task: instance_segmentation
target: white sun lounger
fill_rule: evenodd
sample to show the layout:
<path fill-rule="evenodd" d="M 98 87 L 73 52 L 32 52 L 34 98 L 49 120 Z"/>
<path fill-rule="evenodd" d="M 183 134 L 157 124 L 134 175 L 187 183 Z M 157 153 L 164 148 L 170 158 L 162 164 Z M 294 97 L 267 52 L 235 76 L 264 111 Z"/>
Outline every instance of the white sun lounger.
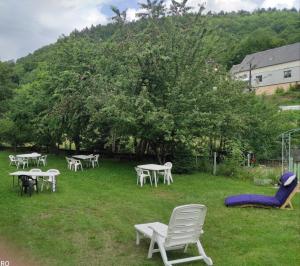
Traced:
<path fill-rule="evenodd" d="M 203 205 L 197 204 L 192 204 L 190 205 L 185 205 L 177 207 L 174 209 L 168 226 L 159 222 L 135 225 L 137 239 L 135 244 L 139 245 L 141 238 L 145 237 L 151 239 L 148 254 L 148 258 L 152 258 L 153 253 L 160 252 L 165 266 L 170 266 L 181 263 L 202 260 L 208 265 L 212 265 L 213 263 L 211 259 L 205 253 L 199 239 L 200 235 L 203 231 L 202 229 L 204 222 L 207 208 Z M 169 261 L 166 252 L 168 250 L 184 249 L 185 252 L 189 244 L 196 244 L 200 256 L 188 257 Z M 158 250 L 154 248 L 155 242 L 158 246 Z"/>

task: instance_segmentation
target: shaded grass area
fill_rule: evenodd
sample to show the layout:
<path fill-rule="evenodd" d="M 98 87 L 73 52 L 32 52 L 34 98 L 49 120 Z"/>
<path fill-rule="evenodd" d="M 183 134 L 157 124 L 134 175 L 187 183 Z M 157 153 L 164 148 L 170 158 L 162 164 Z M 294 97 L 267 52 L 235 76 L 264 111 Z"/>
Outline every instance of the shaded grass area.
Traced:
<path fill-rule="evenodd" d="M 139 247 L 135 245 L 134 224 L 157 221 L 167 223 L 174 207 L 182 204 L 197 203 L 205 204 L 208 208 L 202 243 L 207 253 L 213 260 L 215 265 L 300 265 L 300 194 L 296 195 L 293 202 L 295 211 L 288 211 L 273 209 L 235 208 L 226 208 L 223 203 L 225 197 L 232 194 L 245 193 L 262 193 L 268 195 L 274 194 L 274 187 L 258 187 L 247 181 L 242 181 L 200 173 L 174 176 L 174 183 L 170 186 L 159 184 L 158 189 L 147 185 L 141 188 L 136 185 L 136 179 L 132 164 L 116 161 L 105 160 L 100 163 L 100 167 L 75 173 L 68 170 L 63 157 L 49 156 L 47 169 L 54 168 L 59 169 L 61 174 L 58 178 L 58 189 L 56 193 L 46 191 L 34 195 L 30 198 L 26 196 L 19 197 L 17 188 L 12 188 L 12 179 L 8 172 L 15 171 L 15 167 L 8 165 L 8 153 L 0 152 L 0 161 L 1 178 L 0 187 L 0 235 L 19 247 L 28 249 L 34 258 L 44 265 L 163 265 L 159 253 L 150 260 L 146 258 L 149 242 L 144 239 Z M 195 248 L 189 248 L 188 255 L 196 255 Z M 181 257 L 181 253 L 171 252 L 170 257 Z M 187 265 L 205 265 L 202 261 Z"/>

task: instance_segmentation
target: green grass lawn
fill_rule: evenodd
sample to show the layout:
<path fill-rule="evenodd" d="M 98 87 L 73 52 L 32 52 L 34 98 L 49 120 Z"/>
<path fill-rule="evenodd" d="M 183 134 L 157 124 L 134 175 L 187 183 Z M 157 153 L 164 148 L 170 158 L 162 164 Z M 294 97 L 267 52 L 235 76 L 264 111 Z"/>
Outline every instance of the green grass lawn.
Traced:
<path fill-rule="evenodd" d="M 163 265 L 159 253 L 150 260 L 146 258 L 149 244 L 148 240 L 143 240 L 140 246 L 135 245 L 134 224 L 156 221 L 167 223 L 174 207 L 184 204 L 199 203 L 206 205 L 208 209 L 204 230 L 205 232 L 201 240 L 206 252 L 212 259 L 215 265 L 300 265 L 300 193 L 293 200 L 295 211 L 272 209 L 238 208 L 226 208 L 223 203 L 226 196 L 239 193 L 262 193 L 270 196 L 276 192 L 274 188 L 256 186 L 249 182 L 198 173 L 191 175 L 174 175 L 174 184 L 168 186 L 161 183 L 157 188 L 147 185 L 141 188 L 136 185 L 136 178 L 132 163 L 107 160 L 102 161 L 99 168 L 85 170 L 76 173 L 68 170 L 63 157 L 48 156 L 48 168 L 58 168 L 62 174 L 58 177 L 57 192 L 44 191 L 31 197 L 19 196 L 17 187 L 12 188 L 12 177 L 8 174 L 16 169 L 8 164 L 8 152 L 0 152 L 0 169 L 1 173 L 0 192 L 0 235 L 18 247 L 29 250 L 33 257 L 44 265 Z M 190 248 L 187 253 L 196 255 L 195 248 Z M 171 252 L 170 257 L 182 256 L 177 252 Z M 187 265 L 205 265 L 202 261 Z"/>

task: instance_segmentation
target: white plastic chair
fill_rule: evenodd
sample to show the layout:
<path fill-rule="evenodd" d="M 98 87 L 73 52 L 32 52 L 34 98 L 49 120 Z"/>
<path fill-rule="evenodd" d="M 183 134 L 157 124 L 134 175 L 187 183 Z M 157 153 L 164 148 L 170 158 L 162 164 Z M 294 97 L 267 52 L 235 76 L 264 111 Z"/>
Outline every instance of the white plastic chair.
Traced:
<path fill-rule="evenodd" d="M 150 174 L 149 170 L 145 170 L 138 167 L 135 167 L 135 170 L 137 174 L 137 184 L 141 183 L 140 184 L 141 188 L 146 182 L 146 179 L 149 178 L 151 186 L 152 186 L 152 178 Z"/>
<path fill-rule="evenodd" d="M 33 168 L 34 169 L 30 169 L 29 172 L 35 172 L 38 173 L 43 171 L 41 169 Z M 35 179 L 39 176 L 38 175 L 36 176 L 32 176 L 33 179 Z"/>
<path fill-rule="evenodd" d="M 34 169 L 30 169 L 29 172 L 34 172 L 38 174 L 35 176 L 31 176 L 33 180 L 34 179 L 36 182 L 36 189 L 38 192 L 37 181 L 38 176 L 39 178 L 38 173 L 43 171 L 41 169 L 33 168 Z"/>
<path fill-rule="evenodd" d="M 74 169 L 76 173 L 77 169 L 81 168 L 82 172 L 83 171 L 83 167 L 81 161 L 79 160 L 72 159 L 72 161 L 74 168 Z"/>
<path fill-rule="evenodd" d="M 158 171 L 158 174 L 163 176 L 164 178 L 164 183 L 167 183 L 165 182 L 169 183 L 168 180 L 170 180 L 173 184 L 173 178 L 171 172 L 172 167 L 172 163 L 171 162 L 167 162 L 163 165 L 169 168 L 163 171 Z"/>
<path fill-rule="evenodd" d="M 177 207 L 173 210 L 168 226 L 159 222 L 135 225 L 136 235 L 137 236 L 136 243 L 138 246 L 142 237 L 150 238 L 151 240 L 148 253 L 148 258 L 152 258 L 153 253 L 160 252 L 165 266 L 171 266 L 171 265 L 199 260 L 203 260 L 208 265 L 212 265 L 213 263 L 211 259 L 206 255 L 199 239 L 203 232 L 202 228 L 204 223 L 207 209 L 206 206 L 198 204 L 193 204 L 189 205 L 185 205 Z M 171 250 L 184 249 L 185 253 L 189 244 L 196 244 L 200 256 L 196 256 L 172 260 L 168 260 L 166 251 Z M 158 246 L 158 249 L 154 249 L 155 242 Z"/>
<path fill-rule="evenodd" d="M 44 184 L 46 184 L 47 188 L 48 189 L 49 189 L 49 185 L 53 186 L 52 187 L 52 191 L 55 192 L 56 180 L 56 176 L 60 174 L 59 170 L 55 169 L 51 169 L 47 170 L 48 173 L 52 173 L 53 175 L 48 176 L 50 177 L 43 177 L 42 185 L 41 187 L 41 191 L 43 191 Z"/>
<path fill-rule="evenodd" d="M 45 156 L 41 156 L 38 158 L 37 165 L 38 167 L 40 163 L 44 166 L 48 165 L 47 164 L 47 155 L 43 155 Z"/>
<path fill-rule="evenodd" d="M 73 159 L 69 157 L 65 157 L 68 165 L 68 169 L 71 170 L 73 170 L 74 162 L 74 160 Z"/>
<path fill-rule="evenodd" d="M 17 168 L 20 168 L 18 167 L 22 166 L 24 170 L 24 168 L 29 166 L 29 162 L 28 158 L 23 158 L 19 157 L 15 158 L 17 159 Z"/>
<path fill-rule="evenodd" d="M 13 165 L 17 166 L 17 163 L 18 161 L 14 155 L 9 155 L 10 165 L 10 166 Z"/>
<path fill-rule="evenodd" d="M 99 156 L 101 155 L 97 154 L 95 155 L 94 156 L 91 160 L 92 167 L 94 168 L 96 165 L 99 166 Z"/>

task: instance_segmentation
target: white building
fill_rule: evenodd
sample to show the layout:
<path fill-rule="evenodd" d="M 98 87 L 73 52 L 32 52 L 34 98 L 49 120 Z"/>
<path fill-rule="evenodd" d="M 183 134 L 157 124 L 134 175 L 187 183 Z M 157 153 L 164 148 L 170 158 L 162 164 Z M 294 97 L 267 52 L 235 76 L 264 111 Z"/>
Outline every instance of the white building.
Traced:
<path fill-rule="evenodd" d="M 237 79 L 247 81 L 251 87 L 256 91 L 256 94 L 273 94 L 277 88 L 282 88 L 286 90 L 292 85 L 300 83 L 300 42 L 293 44 L 284 46 L 247 55 L 241 63 L 232 67 L 230 71 L 233 76 Z"/>

